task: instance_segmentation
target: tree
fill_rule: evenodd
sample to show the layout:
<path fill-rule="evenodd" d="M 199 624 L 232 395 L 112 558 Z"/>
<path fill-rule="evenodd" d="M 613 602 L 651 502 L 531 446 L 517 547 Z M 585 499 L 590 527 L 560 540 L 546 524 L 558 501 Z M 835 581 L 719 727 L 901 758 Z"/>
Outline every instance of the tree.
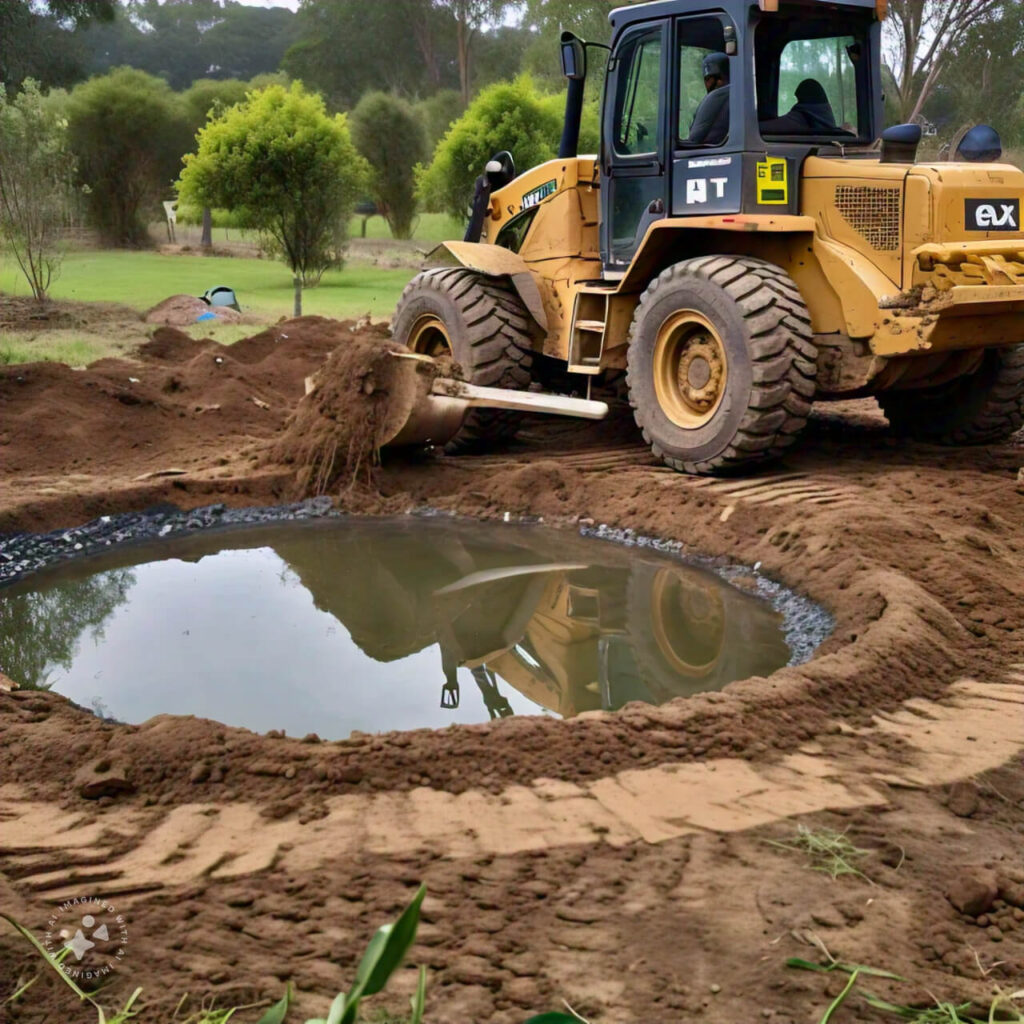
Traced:
<path fill-rule="evenodd" d="M 323 94 L 334 109 L 352 109 L 366 91 L 383 90 L 411 97 L 432 93 L 439 88 L 458 85 L 456 57 L 451 19 L 425 0 L 304 0 L 299 13 L 301 37 L 287 53 L 282 66 L 290 75 Z"/>
<path fill-rule="evenodd" d="M 993 124 L 1010 143 L 1020 143 L 1022 130 L 1020 98 L 1024 93 L 1024 2 L 1007 2 L 995 16 L 979 23 L 969 32 L 951 57 L 946 71 L 923 110 L 928 119 L 939 125 L 944 123 L 954 130 L 966 124 L 982 122 Z"/>
<path fill-rule="evenodd" d="M 236 79 L 217 80 L 213 79 L 197 79 L 181 96 L 190 130 L 194 136 L 206 123 L 208 119 L 218 117 L 228 108 L 244 101 L 247 90 L 246 84 Z M 202 210 L 202 223 L 201 248 L 212 249 L 213 216 L 211 208 L 207 206 Z"/>
<path fill-rule="evenodd" d="M 527 75 L 512 82 L 495 84 L 482 91 L 459 120 L 455 122 L 437 148 L 430 166 L 419 174 L 418 184 L 421 197 L 430 208 L 444 211 L 455 217 L 464 217 L 472 196 L 475 181 L 492 155 L 506 149 L 512 153 L 519 169 L 526 169 L 556 157 L 564 119 L 564 97 L 540 93 Z M 585 119 L 581 135 L 581 149 L 596 151 L 597 139 L 596 117 L 592 114 Z"/>
<path fill-rule="evenodd" d="M 301 303 L 301 286 L 318 283 L 325 269 L 339 262 L 348 221 L 370 178 L 369 167 L 353 145 L 345 115 L 328 116 L 322 97 L 308 93 L 299 82 L 287 89 L 280 85 L 250 93 L 244 103 L 229 109 L 198 132 L 198 153 L 187 155 L 178 190 L 183 204 L 243 210 L 247 225 L 264 233 L 295 275 L 297 306 Z"/>
<path fill-rule="evenodd" d="M 132 68 L 121 68 L 75 87 L 68 100 L 70 146 L 77 158 L 79 182 L 88 189 L 87 200 L 91 219 L 106 241 L 115 245 L 140 245 L 148 240 L 147 223 L 160 212 L 159 201 L 167 195 L 180 165 L 181 154 L 188 148 L 190 132 L 181 101 L 164 81 Z"/>
<path fill-rule="evenodd" d="M 460 86 L 464 104 L 468 104 L 471 97 L 472 67 L 474 44 L 481 30 L 486 23 L 493 20 L 499 20 L 512 5 L 511 0 L 431 0 L 435 6 L 449 13 L 455 24 Z"/>
<path fill-rule="evenodd" d="M 459 92 L 452 89 L 444 89 L 416 103 L 414 111 L 424 128 L 426 135 L 428 156 L 433 153 L 437 145 L 448 131 L 453 122 L 461 116 L 465 109 Z"/>
<path fill-rule="evenodd" d="M 387 219 L 393 238 L 410 239 L 417 205 L 414 168 L 426 158 L 427 142 L 425 129 L 410 103 L 402 98 L 382 92 L 372 92 L 365 95 L 351 115 L 351 130 L 354 143 L 373 170 L 372 194 Z"/>
<path fill-rule="evenodd" d="M 29 78 L 18 96 L 10 101 L 0 89 L 0 235 L 7 244 L 38 302 L 44 302 L 49 288 L 59 269 L 61 259 L 60 240 L 70 187 L 72 165 L 67 148 L 67 124 L 44 100 L 36 83 Z"/>
<path fill-rule="evenodd" d="M 920 115 L 924 106 L 949 64 L 950 60 L 971 32 L 1000 13 L 1006 0 L 889 0 L 889 17 L 886 24 L 886 52 L 895 92 L 896 109 L 901 120 L 908 123 Z"/>
<path fill-rule="evenodd" d="M 86 634 L 96 639 L 102 638 L 104 624 L 124 601 L 137 579 L 131 570 L 120 569 L 106 572 L 81 581 L 53 585 L 45 589 L 7 596 L 0 604 L 0 670 L 25 689 L 48 688 L 51 684 L 50 675 L 55 668 L 71 669 L 79 642 Z"/>
<path fill-rule="evenodd" d="M 532 32 L 533 40 L 524 58 L 524 68 L 546 86 L 565 85 L 560 70 L 559 39 L 561 31 L 570 30 L 585 40 L 600 43 L 608 43 L 610 34 L 609 15 L 611 7 L 605 0 L 527 0 L 523 24 Z M 590 70 L 587 92 L 594 97 L 599 96 L 606 55 L 603 51 L 591 49 L 588 54 Z"/>
<path fill-rule="evenodd" d="M 82 55 L 69 28 L 78 25 L 84 27 L 92 23 L 113 20 L 117 9 L 117 0 L 1 0 L 0 8 L 0 81 L 10 90 L 15 90 L 27 76 L 36 79 L 42 86 L 70 84 L 80 76 L 82 67 Z"/>

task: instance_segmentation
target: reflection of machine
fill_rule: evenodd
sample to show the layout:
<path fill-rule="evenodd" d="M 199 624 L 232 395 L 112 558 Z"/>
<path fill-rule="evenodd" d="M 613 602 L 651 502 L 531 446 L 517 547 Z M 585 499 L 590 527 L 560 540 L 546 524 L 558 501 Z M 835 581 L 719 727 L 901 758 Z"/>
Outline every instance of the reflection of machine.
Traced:
<path fill-rule="evenodd" d="M 499 677 L 534 702 L 563 716 L 601 708 L 617 708 L 632 700 L 660 703 L 780 668 L 789 658 L 777 615 L 767 605 L 705 573 L 667 560 L 645 561 L 635 553 L 607 544 L 601 564 L 594 565 L 595 544 L 572 536 L 541 542 L 535 533 L 508 530 L 508 543 L 495 543 L 493 529 L 482 534 L 464 525 L 401 530 L 390 524 L 383 530 L 369 525 L 324 533 L 321 553 L 305 538 L 292 552 L 287 544 L 275 545 L 323 610 L 340 619 L 364 653 L 380 661 L 398 660 L 435 643 L 441 650 L 443 674 L 442 707 L 457 708 L 461 698 L 457 669 L 469 668 L 492 719 L 513 713 L 498 688 Z"/>

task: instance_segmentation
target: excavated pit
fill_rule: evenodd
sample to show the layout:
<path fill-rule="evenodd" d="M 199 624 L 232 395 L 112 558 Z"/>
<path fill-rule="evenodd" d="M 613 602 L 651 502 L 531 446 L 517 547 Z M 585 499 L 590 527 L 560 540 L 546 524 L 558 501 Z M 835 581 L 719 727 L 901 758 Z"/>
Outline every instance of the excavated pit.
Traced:
<path fill-rule="evenodd" d="M 473 723 L 516 715 L 549 714 L 568 718 L 586 711 L 615 711 L 632 701 L 654 704 L 721 689 L 736 680 L 763 676 L 810 654 L 829 632 L 826 612 L 747 571 L 730 581 L 649 546 L 616 544 L 539 526 L 516 526 L 437 518 L 297 520 L 174 537 L 165 516 L 154 539 L 67 561 L 0 590 L 0 670 L 23 687 L 51 689 L 110 721 L 139 724 L 159 714 L 192 715 L 254 730 L 345 740 L 349 735 Z M 59 537 L 56 554 L 81 541 Z M 771 602 L 756 593 L 767 586 Z"/>

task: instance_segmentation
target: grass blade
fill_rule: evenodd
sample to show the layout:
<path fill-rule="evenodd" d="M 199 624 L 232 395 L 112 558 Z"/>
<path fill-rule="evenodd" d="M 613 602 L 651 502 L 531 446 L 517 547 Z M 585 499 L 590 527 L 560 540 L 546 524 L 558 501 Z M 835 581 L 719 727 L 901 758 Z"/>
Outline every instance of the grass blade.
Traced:
<path fill-rule="evenodd" d="M 829 973 L 836 971 L 847 973 L 852 973 L 856 972 L 862 975 L 877 977 L 897 981 L 905 981 L 906 979 L 894 973 L 864 965 L 848 964 L 836 961 L 826 965 L 815 963 L 798 958 L 791 958 L 786 960 L 786 966 L 796 969 L 806 970 L 821 973 Z"/>
<path fill-rule="evenodd" d="M 425 1003 L 427 983 L 427 972 L 426 967 L 420 966 L 417 987 L 415 994 L 410 998 L 411 1010 L 412 1012 L 409 1024 L 422 1024 L 425 1008 Z"/>
<path fill-rule="evenodd" d="M 93 1003 L 91 997 L 80 988 L 61 968 L 60 964 L 46 949 L 31 932 L 14 919 L 0 911 L 0 918 L 6 921 L 32 945 L 43 959 L 74 993 L 81 1001 Z"/>
<path fill-rule="evenodd" d="M 852 991 L 859 976 L 859 971 L 855 970 L 851 975 L 846 985 L 830 1006 L 821 1020 L 820 1024 L 829 1024 L 834 1014 L 844 1003 Z"/>
<path fill-rule="evenodd" d="M 262 1015 L 257 1024 L 284 1024 L 290 1008 L 292 1000 L 292 987 L 290 981 L 287 985 L 285 994 L 280 1001 L 272 1006 Z"/>

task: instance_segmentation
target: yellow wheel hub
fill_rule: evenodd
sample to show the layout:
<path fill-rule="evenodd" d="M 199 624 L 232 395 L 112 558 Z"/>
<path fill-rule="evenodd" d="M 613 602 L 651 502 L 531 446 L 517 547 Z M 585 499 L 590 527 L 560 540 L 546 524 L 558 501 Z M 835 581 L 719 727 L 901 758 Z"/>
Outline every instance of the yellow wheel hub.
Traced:
<path fill-rule="evenodd" d="M 684 429 L 698 429 L 711 420 L 721 404 L 725 392 L 728 373 L 727 357 L 719 334 L 706 317 L 694 311 L 682 310 L 669 317 L 660 328 L 655 344 L 653 366 L 655 391 L 661 410 L 675 425 Z"/>
<path fill-rule="evenodd" d="M 429 356 L 433 358 L 453 355 L 452 348 L 447 328 L 441 320 L 434 314 L 425 314 L 416 320 L 406 343 L 410 350 L 418 354 Z"/>
<path fill-rule="evenodd" d="M 725 608 L 716 590 L 687 575 L 664 569 L 658 572 L 652 584 L 652 634 L 662 655 L 670 667 L 681 676 L 700 677 L 710 673 L 720 658 L 725 635 Z"/>

